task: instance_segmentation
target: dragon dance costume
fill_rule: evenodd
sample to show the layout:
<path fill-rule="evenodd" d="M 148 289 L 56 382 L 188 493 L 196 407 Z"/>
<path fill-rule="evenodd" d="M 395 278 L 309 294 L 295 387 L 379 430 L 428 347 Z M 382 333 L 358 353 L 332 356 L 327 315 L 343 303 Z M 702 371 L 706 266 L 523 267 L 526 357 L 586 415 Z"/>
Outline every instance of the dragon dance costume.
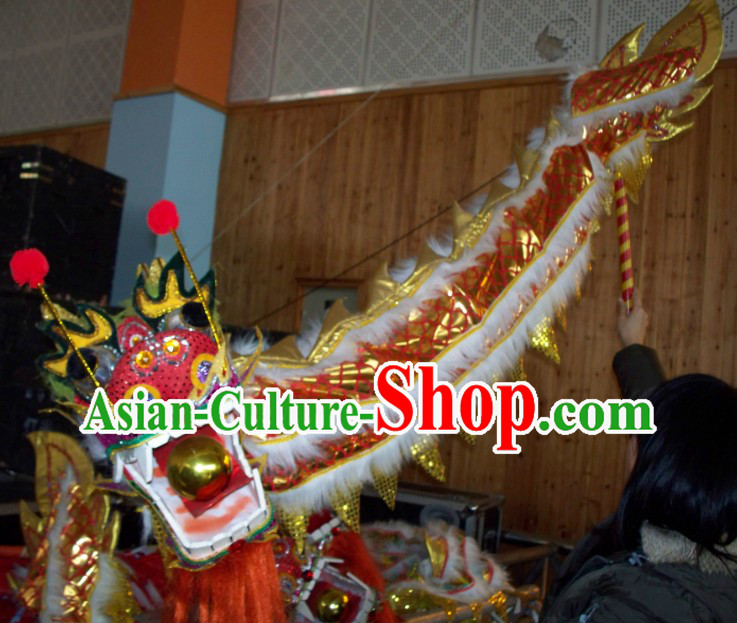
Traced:
<path fill-rule="evenodd" d="M 638 53 L 641 27 L 622 38 L 596 67 L 578 71 L 567 82 L 563 106 L 552 112 L 545 127 L 532 132 L 515 165 L 493 185 L 479 210 L 454 207 L 452 245 L 429 244 L 409 268 L 391 271 L 384 265 L 371 282 L 368 309 L 352 316 L 338 302 L 329 310 L 319 333 L 307 347 L 292 336 L 265 350 L 260 339 L 247 349 L 230 342 L 217 321 L 214 274 L 210 272 L 190 290 L 185 285 L 186 254 L 140 267 L 130 303 L 123 313 L 114 315 L 92 305 L 42 307 L 44 329 L 58 347 L 41 361 L 62 409 L 79 425 L 96 385 L 104 388 L 111 402 L 130 397 L 137 387 L 160 399 L 188 398 L 201 405 L 219 388 L 241 386 L 246 397 L 261 398 L 270 386 L 292 391 L 294 398 L 352 398 L 368 409 L 374 403 L 373 378 L 378 366 L 387 361 L 437 362 L 439 380 L 458 386 L 468 382 L 502 380 L 514 373 L 528 344 L 557 359 L 553 327 L 589 269 L 591 239 L 611 205 L 616 181 L 634 196 L 651 164 L 651 144 L 670 139 L 691 126 L 678 120 L 701 103 L 711 90 L 697 84 L 714 69 L 722 48 L 721 20 L 714 0 L 694 0 Z M 22 522 L 29 558 L 28 567 L 16 577 L 17 596 L 27 609 L 47 621 L 128 621 L 146 601 L 130 578 L 131 558 L 115 552 L 118 519 L 110 510 L 111 495 L 133 495 L 149 507 L 165 576 L 161 581 L 165 621 L 210 623 L 240 621 L 393 621 L 402 598 L 390 590 L 359 534 L 359 497 L 363 484 L 372 483 L 389 506 L 393 505 L 398 471 L 410 459 L 441 481 L 445 474 L 434 436 L 422 434 L 381 435 L 364 426 L 355 434 L 240 436 L 220 435 L 205 425 L 194 434 L 98 435 L 95 444 L 111 464 L 111 479 L 96 477 L 86 452 L 73 440 L 56 433 L 35 433 L 38 515 L 23 505 Z M 501 617 L 510 594 L 501 570 L 473 552 L 459 558 L 455 536 L 427 533 L 432 562 L 424 581 L 441 587 L 448 560 L 462 561 L 450 588 L 433 590 L 444 599 L 497 605 Z M 150 225 L 157 233 L 176 232 L 177 212 L 161 204 Z M 209 465 L 206 477 L 190 477 L 202 465 Z M 16 266 L 20 284 L 33 282 Z"/>

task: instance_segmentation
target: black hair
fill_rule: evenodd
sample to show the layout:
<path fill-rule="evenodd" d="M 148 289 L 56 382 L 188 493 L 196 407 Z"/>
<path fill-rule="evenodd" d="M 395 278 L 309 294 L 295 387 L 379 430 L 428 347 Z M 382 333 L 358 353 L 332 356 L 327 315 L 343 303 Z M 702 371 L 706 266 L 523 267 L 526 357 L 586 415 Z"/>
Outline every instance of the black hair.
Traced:
<path fill-rule="evenodd" d="M 675 531 L 719 556 L 719 548 L 737 539 L 737 390 L 717 378 L 695 374 L 676 378 L 659 386 L 649 398 L 654 408 L 655 433 L 639 437 L 637 458 L 616 512 L 613 528 L 617 531 L 616 540 L 623 549 L 634 549 L 640 544 L 640 529 L 644 522 Z"/>
<path fill-rule="evenodd" d="M 639 435 L 637 458 L 616 511 L 595 528 L 574 550 L 564 563 L 548 596 L 547 606 L 574 579 L 587 561 L 596 556 L 608 558 L 618 553 L 636 550 L 641 546 L 640 529 L 645 522 L 680 533 L 693 542 L 724 560 L 736 560 L 720 548 L 737 539 L 737 389 L 712 376 L 692 374 L 675 378 L 659 386 L 648 397 L 654 407 L 654 422 L 658 431 L 648 435 Z"/>

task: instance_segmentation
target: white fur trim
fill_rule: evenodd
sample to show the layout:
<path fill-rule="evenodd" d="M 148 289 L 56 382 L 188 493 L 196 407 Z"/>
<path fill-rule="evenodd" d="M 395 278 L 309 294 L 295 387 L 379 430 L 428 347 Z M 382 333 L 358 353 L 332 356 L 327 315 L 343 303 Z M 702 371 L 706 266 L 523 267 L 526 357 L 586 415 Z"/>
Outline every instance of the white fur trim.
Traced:
<path fill-rule="evenodd" d="M 258 349 L 259 345 L 259 341 L 256 334 L 251 334 L 247 335 L 242 335 L 231 340 L 230 345 L 230 349 L 237 355 L 246 356 L 255 353 Z M 267 339 L 264 338 L 262 346 L 262 350 L 266 350 L 270 345 Z"/>
<path fill-rule="evenodd" d="M 737 563 L 733 561 L 719 557 L 690 540 L 682 534 L 672 530 L 661 528 L 646 522 L 640 527 L 640 532 L 643 550 L 651 563 L 658 564 L 686 564 L 697 567 L 707 573 L 737 573 Z M 721 549 L 728 555 L 737 557 L 737 539 Z"/>
<path fill-rule="evenodd" d="M 575 80 L 583 74 L 573 75 L 570 79 L 565 91 L 566 97 L 565 101 L 569 122 L 573 128 L 596 128 L 603 122 L 614 118 L 619 114 L 624 112 L 631 115 L 642 112 L 649 112 L 658 105 L 662 105 L 675 108 L 691 90 L 695 83 L 695 78 L 692 76 L 682 82 L 667 88 L 660 89 L 650 94 L 626 101 L 614 103 L 608 106 L 597 109 L 585 115 L 573 117 L 570 112 L 570 100 L 572 88 Z M 585 71 L 581 73 L 589 73 Z"/>
<path fill-rule="evenodd" d="M 488 193 L 482 193 L 472 198 L 464 207 L 470 214 L 474 216 L 478 215 L 485 204 L 488 197 Z"/>
<path fill-rule="evenodd" d="M 397 283 L 404 283 L 409 278 L 416 268 L 417 261 L 417 257 L 411 257 L 400 261 L 388 269 L 390 277 Z"/>
<path fill-rule="evenodd" d="M 416 538 L 419 527 L 407 523 L 399 520 L 395 520 L 384 522 L 375 522 L 361 526 L 362 534 L 369 534 L 376 533 L 379 535 L 386 532 L 397 532 L 402 535 L 403 539 L 406 541 Z"/>
<path fill-rule="evenodd" d="M 459 530 L 441 522 L 432 522 L 422 528 L 399 522 L 362 525 L 362 531 L 375 557 L 379 560 L 385 553 L 382 549 L 385 534 L 398 533 L 403 537 L 404 543 L 389 548 L 392 556 L 401 555 L 403 559 L 409 556 L 417 566 L 421 579 L 392 581 L 398 576 L 406 575 L 406 565 L 402 564 L 394 572 L 387 570 L 390 577 L 392 591 L 408 588 L 414 588 L 442 598 L 448 598 L 461 603 L 472 603 L 486 600 L 499 590 L 511 588 L 507 573 L 491 554 L 481 551 L 474 539 L 465 535 Z M 426 540 L 428 536 L 444 542 L 446 546 L 445 564 L 440 577 L 435 576 L 428 555 Z M 491 581 L 486 581 L 485 576 L 489 570 L 493 571 Z M 468 579 L 472 580 L 463 588 L 458 588 L 458 584 L 465 585 Z"/>
<path fill-rule="evenodd" d="M 609 156 L 608 163 L 609 167 L 614 170 L 623 164 L 631 164 L 640 162 L 643 157 L 646 153 L 648 143 L 645 135 L 642 133 L 636 138 L 626 145 L 616 150 Z"/>
<path fill-rule="evenodd" d="M 142 505 L 140 509 L 141 528 L 140 545 L 145 546 L 150 540 L 153 533 L 153 520 L 151 511 L 148 505 Z"/>
<path fill-rule="evenodd" d="M 511 189 L 516 189 L 519 185 L 521 181 L 517 164 L 510 164 L 504 171 L 501 175 L 499 179 L 500 183 L 507 187 Z"/>
<path fill-rule="evenodd" d="M 59 542 L 62 531 L 69 519 L 67 509 L 69 498 L 69 488 L 75 480 L 71 467 L 66 472 L 59 484 L 60 488 L 60 498 L 55 510 L 56 514 L 54 523 L 48 533 L 48 555 L 45 582 L 43 594 L 43 606 L 38 618 L 41 623 L 52 623 L 63 616 L 62 605 L 63 593 L 65 586 L 65 578 L 66 564 L 59 551 Z"/>
<path fill-rule="evenodd" d="M 98 565 L 98 575 L 94 590 L 90 598 L 90 605 L 91 621 L 103 623 L 113 623 L 113 619 L 108 615 L 109 605 L 112 600 L 119 596 L 121 591 L 128 589 L 124 585 L 127 580 L 122 574 L 111 559 L 110 555 L 106 553 L 101 553 Z"/>
<path fill-rule="evenodd" d="M 320 320 L 314 318 L 310 318 L 307 323 L 307 326 L 303 328 L 301 332 L 296 339 L 296 345 L 302 356 L 307 357 L 314 346 L 320 334 L 322 326 L 322 319 Z"/>
<path fill-rule="evenodd" d="M 381 446 L 369 452 L 355 456 L 339 467 L 326 471 L 319 476 L 283 492 L 270 492 L 270 499 L 279 507 L 291 512 L 311 513 L 330 506 L 330 498 L 335 494 L 341 494 L 372 481 L 372 468 L 378 469 L 385 473 L 396 473 L 411 456 L 411 447 L 420 437 L 427 438 L 412 430 L 404 434 L 388 437 Z"/>
<path fill-rule="evenodd" d="M 84 448 L 90 456 L 95 462 L 100 461 L 107 460 L 105 448 L 96 435 L 84 435 L 82 441 Z"/>
<path fill-rule="evenodd" d="M 60 483 L 60 498 L 55 507 L 56 517 L 47 537 L 49 545 L 42 609 L 38 619 L 42 623 L 51 623 L 65 618 L 62 607 L 66 578 L 67 564 L 61 556 L 59 539 L 63 530 L 69 521 L 67 510 L 69 500 L 69 489 L 76 481 L 72 468 L 68 468 Z M 98 574 L 89 604 L 91 621 L 103 623 L 112 623 L 112 619 L 106 614 L 108 603 L 125 588 L 124 584 L 127 580 L 115 566 L 107 553 L 100 552 L 98 563 Z"/>
<path fill-rule="evenodd" d="M 437 236 L 432 236 L 427 239 L 427 246 L 431 249 L 440 257 L 447 258 L 452 253 L 453 247 L 453 233 L 449 231 Z"/>
<path fill-rule="evenodd" d="M 277 442 L 262 442 L 255 437 L 245 436 L 241 438 L 242 445 L 251 456 L 258 457 L 267 455 L 267 471 L 270 466 L 292 469 L 296 468 L 296 460 L 305 460 L 322 456 L 323 452 L 319 444 L 321 440 L 336 436 L 329 433 L 329 435 L 295 435 L 286 440 Z"/>

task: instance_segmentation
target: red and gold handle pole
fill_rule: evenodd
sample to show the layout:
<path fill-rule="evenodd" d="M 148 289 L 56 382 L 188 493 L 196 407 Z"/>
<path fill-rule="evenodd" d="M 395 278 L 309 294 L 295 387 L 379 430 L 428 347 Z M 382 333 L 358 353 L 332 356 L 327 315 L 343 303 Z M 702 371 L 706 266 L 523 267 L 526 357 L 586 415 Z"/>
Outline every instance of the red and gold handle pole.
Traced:
<path fill-rule="evenodd" d="M 631 313 L 633 305 L 634 283 L 631 250 L 629 222 L 628 201 L 626 193 L 624 180 L 621 174 L 617 172 L 614 181 L 614 194 L 618 234 L 621 286 L 621 295 L 627 310 L 627 314 Z"/>

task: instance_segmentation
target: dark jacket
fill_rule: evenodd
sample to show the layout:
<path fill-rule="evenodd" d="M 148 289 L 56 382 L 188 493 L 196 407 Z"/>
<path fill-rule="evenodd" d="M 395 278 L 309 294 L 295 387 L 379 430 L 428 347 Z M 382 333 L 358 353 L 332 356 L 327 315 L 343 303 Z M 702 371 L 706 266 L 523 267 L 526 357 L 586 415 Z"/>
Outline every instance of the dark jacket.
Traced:
<path fill-rule="evenodd" d="M 610 556 L 590 555 L 596 552 L 612 552 L 611 516 L 578 544 L 561 568 L 560 582 L 552 587 L 545 605 L 542 623 L 708 623 L 737 623 L 737 569 L 706 568 L 697 562 L 663 554 L 663 552 L 681 552 L 686 538 L 677 533 L 648 528 L 647 548 L 637 552 L 627 552 Z M 645 398 L 666 379 L 655 351 L 641 345 L 632 345 L 616 354 L 613 365 L 623 396 L 630 399 Z"/>
<path fill-rule="evenodd" d="M 644 398 L 666 379 L 656 353 L 653 349 L 638 344 L 634 344 L 623 349 L 616 354 L 613 361 L 613 368 L 619 384 L 623 398 L 635 399 Z"/>
<path fill-rule="evenodd" d="M 581 570 L 580 577 L 566 587 L 543 619 L 544 623 L 733 623 L 737 620 L 737 579 L 726 573 L 707 573 L 692 564 L 653 564 L 637 556 L 609 559 L 591 559 Z"/>

